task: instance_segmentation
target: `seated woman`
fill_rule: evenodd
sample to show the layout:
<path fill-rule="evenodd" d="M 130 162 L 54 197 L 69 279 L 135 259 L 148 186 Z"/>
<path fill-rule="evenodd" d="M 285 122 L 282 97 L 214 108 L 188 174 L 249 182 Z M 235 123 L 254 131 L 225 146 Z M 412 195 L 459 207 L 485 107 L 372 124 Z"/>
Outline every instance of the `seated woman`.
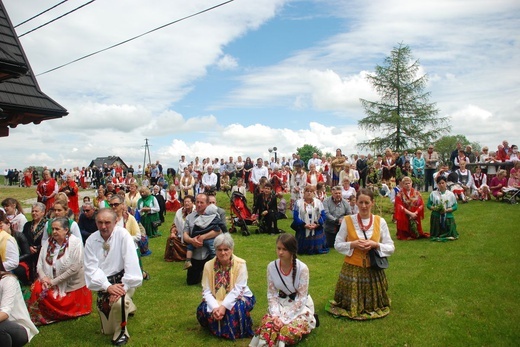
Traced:
<path fill-rule="evenodd" d="M 496 199 L 497 201 L 503 198 L 504 194 L 505 193 L 501 190 L 506 187 L 507 187 L 507 177 L 506 179 L 507 174 L 506 170 L 501 169 L 497 174 L 496 176 L 492 178 L 490 185 L 490 189 L 491 193 Z"/>
<path fill-rule="evenodd" d="M 427 204 L 427 208 L 432 211 L 430 219 L 430 239 L 433 241 L 439 241 L 454 240 L 458 239 L 459 235 L 456 229 L 455 221 L 452 213 L 458 209 L 457 200 L 455 196 L 451 191 L 447 190 L 447 182 L 445 176 L 438 176 L 436 179 L 438 189 L 431 192 Z"/>
<path fill-rule="evenodd" d="M 29 244 L 24 234 L 20 232 L 13 230 L 10 223 L 6 218 L 2 224 L 2 229 L 13 237 L 17 246 L 18 252 L 18 261 L 17 266 L 10 270 L 14 274 L 15 274 L 23 286 L 28 286 L 31 284 L 30 277 L 30 271 L 28 261 L 31 255 Z"/>
<path fill-rule="evenodd" d="M 227 172 L 225 171 L 221 173 L 220 178 L 220 189 L 222 192 L 226 192 L 230 191 L 231 188 L 230 183 L 230 178 Z"/>
<path fill-rule="evenodd" d="M 1 265 L 1 258 L 0 260 L 0 346 L 5 347 L 16 347 L 26 345 L 39 332 L 33 323 L 32 323 L 24 301 L 19 283 L 16 277 L 3 269 Z"/>
<path fill-rule="evenodd" d="M 55 218 L 65 217 L 69 219 L 69 229 L 72 234 L 78 238 L 82 239 L 80 230 L 78 224 L 74 220 L 69 217 L 69 212 L 71 212 L 68 207 L 68 203 L 61 201 L 56 201 L 53 206 L 51 213 L 51 219 L 47 223 L 45 228 L 45 232 L 43 234 L 41 244 L 45 244 L 52 234 L 52 225 L 51 221 Z"/>
<path fill-rule="evenodd" d="M 185 261 L 186 259 L 187 245 L 183 241 L 183 234 L 186 217 L 195 210 L 194 201 L 194 197 L 190 195 L 186 195 L 183 199 L 183 207 L 176 211 L 175 218 L 170 230 L 170 235 L 166 242 L 165 254 L 164 255 L 164 260 L 168 262 L 177 261 Z"/>
<path fill-rule="evenodd" d="M 85 284 L 83 265 L 83 248 L 82 239 L 70 233 L 69 219 L 60 217 L 52 221 L 52 236 L 42 246 L 37 266 L 38 278 L 34 283 L 28 305 L 32 321 L 38 325 L 44 325 L 77 317 L 90 314 L 92 309 L 92 294 Z"/>
<path fill-rule="evenodd" d="M 423 232 L 422 225 L 422 219 L 424 219 L 424 204 L 420 192 L 416 191 L 412 186 L 413 183 L 410 177 L 404 176 L 401 181 L 399 193 L 396 194 L 395 201 L 395 218 L 397 222 L 397 238 L 400 240 L 412 240 L 420 238 L 425 238 L 429 237 L 429 234 Z"/>
<path fill-rule="evenodd" d="M 207 328 L 213 335 L 233 340 L 253 336 L 252 323 L 250 312 L 254 307 L 256 300 L 247 283 L 248 275 L 246 261 L 233 254 L 234 242 L 229 233 L 224 233 L 214 238 L 214 245 L 216 249 L 216 257 L 205 264 L 202 281 L 203 295 L 203 300 L 197 309 L 197 318 L 201 326 Z"/>
<path fill-rule="evenodd" d="M 256 331 L 254 337 L 249 345 L 253 347 L 270 346 L 276 346 L 281 347 L 298 343 L 304 336 L 309 334 L 316 326 L 316 319 L 314 315 L 314 304 L 309 292 L 309 269 L 304 263 L 297 259 L 298 244 L 294 236 L 285 232 L 277 237 L 276 246 L 278 259 L 268 264 L 267 272 L 268 291 L 267 295 L 268 305 L 268 312 L 262 319 L 260 326 Z"/>
<path fill-rule="evenodd" d="M 160 223 L 160 218 L 159 214 L 160 208 L 159 204 L 157 200 L 151 193 L 149 188 L 142 186 L 139 190 L 141 197 L 137 204 L 137 210 L 139 213 L 139 220 L 145 229 L 147 236 L 151 238 L 156 237 L 161 235 L 158 231 L 158 227 Z"/>
<path fill-rule="evenodd" d="M 481 166 L 475 166 L 475 173 L 472 175 L 473 179 L 473 186 L 472 195 L 474 199 L 477 199 L 482 201 L 486 201 L 490 199 L 490 192 L 488 184 L 487 174 L 483 172 Z"/>
<path fill-rule="evenodd" d="M 244 179 L 242 178 L 238 178 L 236 182 L 236 185 L 233 186 L 231 190 L 231 194 L 233 194 L 233 192 L 238 192 L 245 196 L 246 198 L 247 189 L 244 183 Z"/>
<path fill-rule="evenodd" d="M 178 201 L 178 196 L 176 188 L 174 184 L 171 184 L 167 193 L 166 207 L 166 211 L 170 212 L 174 212 L 181 208 L 181 204 L 179 200 Z"/>
<path fill-rule="evenodd" d="M 11 198 L 6 198 L 1 203 L 3 208 L 4 208 L 7 219 L 10 220 L 11 230 L 19 232 L 23 232 L 23 228 L 27 220 L 23 212 L 23 208 L 18 200 Z"/>
<path fill-rule="evenodd" d="M 31 283 L 36 279 L 36 268 L 40 251 L 41 249 L 42 238 L 45 231 L 45 226 L 47 222 L 47 218 L 45 216 L 45 204 L 37 202 L 32 205 L 31 214 L 33 219 L 24 225 L 23 232 L 28 241 L 31 254 L 27 260 L 27 263 L 29 267 L 29 279 Z"/>
<path fill-rule="evenodd" d="M 367 320 L 385 317 L 390 313 L 390 300 L 387 293 L 388 285 L 384 269 L 371 267 L 369 253 L 370 249 L 375 249 L 381 257 L 387 257 L 393 254 L 395 249 L 386 221 L 382 218 L 371 213 L 374 202 L 373 191 L 363 188 L 358 193 L 356 202 L 360 212 L 355 215 L 349 215 L 344 218 L 335 240 L 335 249 L 340 253 L 345 255 L 344 261 L 336 287 L 334 298 L 326 306 L 326 311 L 337 317 L 344 317 L 356 320 Z"/>
<path fill-rule="evenodd" d="M 344 177 L 342 181 L 342 198 L 347 201 L 352 195 L 356 195 L 356 191 L 355 188 L 352 187 L 350 183 L 351 183 L 348 177 Z"/>
<path fill-rule="evenodd" d="M 293 222 L 291 226 L 296 232 L 296 238 L 298 241 L 298 254 L 324 254 L 329 252 L 323 227 L 326 218 L 323 203 L 314 196 L 314 188 L 305 186 L 303 198 L 297 201 L 293 213 Z"/>
<path fill-rule="evenodd" d="M 0 257 L 2 264 L 4 270 L 10 272 L 16 269 L 19 265 L 19 251 L 17 243 L 14 237 L 10 233 L 10 223 L 4 211 L 0 210 Z"/>

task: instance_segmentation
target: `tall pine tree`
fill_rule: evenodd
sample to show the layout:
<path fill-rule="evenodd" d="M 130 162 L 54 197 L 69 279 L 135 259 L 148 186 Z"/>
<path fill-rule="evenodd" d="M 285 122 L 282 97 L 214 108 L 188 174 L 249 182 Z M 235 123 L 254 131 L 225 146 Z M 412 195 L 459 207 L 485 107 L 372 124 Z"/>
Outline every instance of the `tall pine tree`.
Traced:
<path fill-rule="evenodd" d="M 418 60 L 413 59 L 410 48 L 406 45 L 398 44 L 384 61 L 383 66 L 376 66 L 375 73 L 366 77 L 380 96 L 380 101 L 372 101 L 360 99 L 367 116 L 358 122 L 360 128 L 378 135 L 372 139 L 359 143 L 358 146 L 380 153 L 387 147 L 399 152 L 405 149 L 416 148 L 426 145 L 445 133 L 448 129 L 446 117 L 436 117 L 439 112 L 435 103 L 429 103 L 430 92 L 423 92 L 427 82 L 427 75 L 417 76 L 420 65 Z"/>

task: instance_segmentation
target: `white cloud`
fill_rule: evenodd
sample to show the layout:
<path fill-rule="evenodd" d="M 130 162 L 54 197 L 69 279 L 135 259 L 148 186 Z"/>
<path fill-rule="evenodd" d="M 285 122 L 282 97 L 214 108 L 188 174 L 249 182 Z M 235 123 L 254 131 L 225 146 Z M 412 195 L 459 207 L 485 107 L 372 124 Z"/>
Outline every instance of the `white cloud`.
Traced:
<path fill-rule="evenodd" d="M 217 67 L 221 70 L 232 70 L 237 68 L 238 67 L 238 63 L 237 59 L 227 54 L 226 54 L 220 58 L 217 62 Z"/>

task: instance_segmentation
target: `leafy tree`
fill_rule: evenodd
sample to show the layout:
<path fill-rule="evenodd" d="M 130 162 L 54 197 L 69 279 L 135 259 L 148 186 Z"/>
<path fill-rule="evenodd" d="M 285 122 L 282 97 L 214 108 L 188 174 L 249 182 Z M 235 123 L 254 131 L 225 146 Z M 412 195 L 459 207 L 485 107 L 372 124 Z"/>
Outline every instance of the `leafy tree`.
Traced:
<path fill-rule="evenodd" d="M 456 148 L 459 141 L 464 147 L 469 144 L 474 151 L 480 151 L 480 144 L 477 142 L 470 142 L 464 135 L 458 134 L 454 135 L 444 136 L 435 141 L 434 144 L 435 151 L 438 153 L 440 161 L 444 163 L 448 164 L 451 154 Z"/>
<path fill-rule="evenodd" d="M 319 150 L 316 146 L 308 144 L 305 144 L 301 147 L 296 149 L 296 153 L 300 155 L 300 159 L 307 165 L 308 160 L 313 157 L 313 153 L 317 153 L 320 158 L 321 158 L 322 154 L 321 150 Z"/>
<path fill-rule="evenodd" d="M 430 93 L 423 91 L 427 83 L 427 75 L 416 77 L 420 66 L 418 60 L 413 60 L 410 48 L 406 45 L 398 44 L 384 61 L 384 66 L 377 65 L 374 74 L 366 77 L 381 97 L 379 101 L 360 100 L 367 116 L 358 122 L 359 128 L 378 134 L 372 139 L 357 144 L 362 148 L 367 148 L 376 153 L 382 152 L 387 147 L 400 152 L 405 148 L 421 147 L 429 143 L 448 130 L 447 117 L 437 117 L 438 112 L 435 103 L 428 103 Z"/>

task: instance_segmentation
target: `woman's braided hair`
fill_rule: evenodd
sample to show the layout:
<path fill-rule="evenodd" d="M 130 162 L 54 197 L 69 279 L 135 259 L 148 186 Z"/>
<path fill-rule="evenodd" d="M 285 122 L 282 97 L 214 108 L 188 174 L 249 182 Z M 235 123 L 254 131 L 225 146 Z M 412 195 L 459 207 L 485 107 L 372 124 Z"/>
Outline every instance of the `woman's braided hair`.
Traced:
<path fill-rule="evenodd" d="M 291 234 L 287 233 L 283 233 L 279 235 L 277 239 L 277 243 L 281 242 L 286 249 L 292 254 L 293 270 L 292 277 L 293 281 L 293 285 L 295 288 L 295 283 L 297 268 L 297 261 L 296 263 L 297 256 L 298 244 L 296 238 Z"/>

